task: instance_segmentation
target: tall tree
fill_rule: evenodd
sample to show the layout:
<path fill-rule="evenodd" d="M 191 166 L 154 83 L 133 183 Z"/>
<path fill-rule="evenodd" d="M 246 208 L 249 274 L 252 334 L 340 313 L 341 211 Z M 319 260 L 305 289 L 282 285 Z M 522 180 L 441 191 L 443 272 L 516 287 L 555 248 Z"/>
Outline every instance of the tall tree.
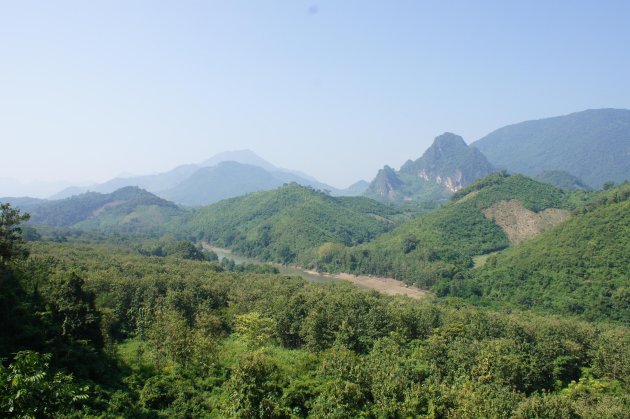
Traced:
<path fill-rule="evenodd" d="M 20 223 L 26 221 L 30 218 L 30 214 L 22 214 L 20 210 L 16 208 L 12 208 L 10 204 L 0 204 L 0 264 L 5 264 L 10 260 L 14 258 L 25 258 L 28 254 L 27 250 L 24 248 L 21 233 Z"/>

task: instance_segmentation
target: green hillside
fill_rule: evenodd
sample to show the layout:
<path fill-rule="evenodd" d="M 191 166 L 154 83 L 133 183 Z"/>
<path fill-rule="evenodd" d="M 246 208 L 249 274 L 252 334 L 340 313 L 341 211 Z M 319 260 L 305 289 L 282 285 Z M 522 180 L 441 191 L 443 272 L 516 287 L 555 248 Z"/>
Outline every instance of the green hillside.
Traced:
<path fill-rule="evenodd" d="M 174 204 L 136 187 L 126 187 L 109 194 L 102 194 L 95 192 L 90 192 L 60 200 L 44 202 L 30 210 L 32 223 L 58 227 L 77 227 L 105 231 L 148 232 L 155 232 L 160 231 L 163 225 L 174 217 L 184 212 Z"/>
<path fill-rule="evenodd" d="M 558 170 L 551 170 L 549 171 L 545 171 L 535 176 L 535 179 L 543 182 L 551 184 L 557 187 L 568 191 L 581 190 L 587 190 L 592 189 L 577 177 L 567 172 Z"/>
<path fill-rule="evenodd" d="M 509 238 L 500 226 L 484 214 L 485 210 L 502 201 L 516 200 L 520 203 L 517 207 L 524 214 L 536 214 L 548 208 L 559 208 L 565 205 L 565 193 L 555 187 L 518 175 L 510 176 L 504 173 L 497 173 L 482 179 L 455 194 L 450 203 L 434 211 L 401 224 L 392 231 L 379 237 L 367 244 L 353 248 L 337 249 L 336 253 L 322 255 L 317 264 L 317 269 L 371 274 L 399 278 L 428 288 L 440 281 L 453 279 L 458 273 L 472 267 L 472 257 L 503 249 L 510 245 Z"/>
<path fill-rule="evenodd" d="M 143 256 L 112 247 L 33 242 L 28 263 L 0 265 L 0 359 L 0 414 L 4 417 L 103 417 L 178 418 L 182 417 L 277 418 L 431 417 L 454 418 L 624 418 L 628 410 L 630 337 L 629 328 L 526 313 L 504 313 L 447 302 L 391 297 L 365 291 L 345 283 L 312 283 L 285 276 L 222 272 L 215 263 Z"/>
<path fill-rule="evenodd" d="M 219 247 L 228 247 L 238 253 L 261 259 L 304 264 L 311 261 L 317 246 L 329 242 L 351 246 L 368 241 L 393 227 L 393 218 L 398 217 L 399 211 L 362 197 L 350 197 L 338 198 L 295 184 L 289 184 L 275 190 L 255 193 L 241 197 L 226 200 L 195 210 L 181 221 L 171 225 L 175 232 L 184 233 L 195 238 L 205 240 Z"/>
<path fill-rule="evenodd" d="M 474 299 L 487 305 L 505 301 L 516 307 L 542 309 L 556 313 L 581 315 L 590 319 L 610 318 L 630 324 L 630 184 L 624 184 L 612 190 L 598 194 L 598 198 L 582 206 L 582 211 L 571 219 L 531 240 L 489 258 L 483 267 L 473 272 L 470 278 L 451 288 L 452 294 Z"/>
<path fill-rule="evenodd" d="M 500 128 L 472 144 L 482 152 L 492 164 L 500 168 L 534 177 L 543 171 L 562 170 L 576 176 L 592 187 L 599 188 L 607 181 L 621 182 L 630 179 L 630 166 L 627 159 L 630 154 L 630 110 L 618 109 L 598 109 L 579 112 L 568 115 L 525 122 Z"/>
<path fill-rule="evenodd" d="M 413 299 L 387 296 L 342 282 L 310 282 L 282 275 L 224 272 L 225 265 L 175 253 L 170 257 L 149 256 L 113 243 L 98 245 L 40 242 L 25 243 L 20 239 L 19 222 L 25 218 L 5 204 L 0 209 L 0 416 L 5 417 L 248 417 L 331 417 L 556 418 L 625 418 L 630 407 L 630 333 L 625 325 L 598 323 L 515 310 L 503 312 L 482 307 L 474 308 L 457 299 Z M 630 188 L 619 188 L 571 197 L 581 214 L 563 225 L 584 217 L 583 235 L 567 237 L 566 253 L 576 238 L 599 264 L 625 271 L 616 259 L 626 263 Z M 541 208 L 561 198 L 555 189 L 523 177 L 495 175 L 476 184 L 439 212 L 460 207 L 483 208 L 495 199 L 520 195 L 530 208 Z M 283 203 L 322 202 L 329 196 L 291 185 L 279 190 Z M 625 220 L 618 234 L 603 241 L 589 234 L 594 231 L 602 235 L 616 218 Z M 367 201 L 346 200 L 339 208 L 380 209 Z M 597 248 L 610 249 L 606 240 L 622 242 L 609 258 Z M 568 269 L 581 266 L 571 259 Z M 448 211 L 437 220 L 448 221 Z M 392 210 L 385 207 L 378 218 Z M 573 289 L 562 293 L 571 298 Z"/>

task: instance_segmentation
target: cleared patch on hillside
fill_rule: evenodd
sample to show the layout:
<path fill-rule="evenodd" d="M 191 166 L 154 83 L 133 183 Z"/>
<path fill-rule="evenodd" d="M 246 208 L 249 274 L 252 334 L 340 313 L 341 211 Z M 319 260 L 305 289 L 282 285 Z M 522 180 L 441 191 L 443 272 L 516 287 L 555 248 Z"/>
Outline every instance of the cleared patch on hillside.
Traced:
<path fill-rule="evenodd" d="M 570 217 L 570 211 L 554 208 L 549 208 L 539 212 L 535 212 L 525 208 L 521 202 L 515 199 L 507 201 L 499 201 L 483 211 L 485 216 L 501 227 L 512 244 L 519 243 L 535 236 L 541 232 L 550 228 L 566 220 Z"/>

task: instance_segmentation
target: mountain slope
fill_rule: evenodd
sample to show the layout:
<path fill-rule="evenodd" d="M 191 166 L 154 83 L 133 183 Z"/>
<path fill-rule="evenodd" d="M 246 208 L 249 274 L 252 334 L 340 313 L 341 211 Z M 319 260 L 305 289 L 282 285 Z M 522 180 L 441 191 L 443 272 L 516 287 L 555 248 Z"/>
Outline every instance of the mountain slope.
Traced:
<path fill-rule="evenodd" d="M 333 191 L 332 194 L 338 196 L 359 196 L 364 194 L 367 190 L 370 184 L 366 180 L 361 180 L 356 182 L 344 189 L 339 191 Z"/>
<path fill-rule="evenodd" d="M 215 166 L 224 162 L 235 162 L 247 165 L 256 166 L 262 168 L 267 171 L 270 172 L 281 170 L 275 166 L 262 158 L 252 151 L 250 150 L 237 150 L 235 151 L 228 151 L 220 153 L 202 162 L 199 166 L 206 167 Z"/>
<path fill-rule="evenodd" d="M 224 162 L 215 166 L 199 169 L 189 177 L 173 188 L 160 193 L 163 197 L 183 205 L 196 206 L 212 204 L 221 200 L 253 192 L 272 189 L 282 185 L 283 181 L 279 179 L 272 174 L 260 167 L 233 162 Z"/>
<path fill-rule="evenodd" d="M 592 320 L 607 318 L 630 323 L 630 184 L 626 184 L 606 193 L 606 199 L 597 205 L 533 239 L 488 259 L 484 266 L 474 272 L 471 279 L 452 290 L 452 294 L 470 298 L 473 294 L 476 300 L 488 304 L 494 304 L 498 301 L 527 309 L 536 308 L 556 313 L 581 315 Z"/>
<path fill-rule="evenodd" d="M 70 186 L 48 197 L 49 200 L 58 200 L 67 198 L 84 193 L 89 191 L 89 189 L 85 187 Z"/>
<path fill-rule="evenodd" d="M 436 210 L 403 223 L 391 231 L 362 246 L 342 250 L 330 261 L 319 259 L 316 266 L 321 270 L 344 271 L 393 277 L 413 282 L 424 287 L 431 286 L 442 280 L 452 280 L 457 273 L 465 271 L 472 266 L 472 257 L 503 249 L 511 245 L 510 234 L 514 230 L 521 234 L 516 237 L 532 236 L 566 218 L 554 217 L 532 227 L 528 217 L 536 216 L 543 217 L 546 211 L 553 209 L 561 210 L 565 201 L 564 192 L 552 186 L 518 175 L 510 176 L 503 173 L 497 173 L 482 179 L 455 194 L 450 203 Z M 501 207 L 501 203 L 512 203 L 506 210 Z"/>
<path fill-rule="evenodd" d="M 8 203 L 12 206 L 16 208 L 20 208 L 24 212 L 29 212 L 38 207 L 50 201 L 44 199 L 28 197 L 0 197 L 0 203 Z"/>
<path fill-rule="evenodd" d="M 477 149 L 469 147 L 460 136 L 450 133 L 446 133 L 437 137 L 434 142 L 418 160 L 406 162 L 400 169 L 400 173 L 415 175 L 429 181 L 433 181 L 439 185 L 443 186 L 451 192 L 455 192 L 474 181 L 485 176 L 494 171 L 493 167 Z"/>
<path fill-rule="evenodd" d="M 174 187 L 199 170 L 200 166 L 192 164 L 179 166 L 167 172 L 151 175 L 147 175 L 123 178 L 115 178 L 102 184 L 91 187 L 90 190 L 102 193 L 109 193 L 128 186 L 133 186 L 144 189 L 153 193 L 159 193 Z"/>
<path fill-rule="evenodd" d="M 482 152 L 492 164 L 503 169 L 531 176 L 535 176 L 544 171 L 555 170 L 563 170 L 581 179 L 591 187 L 598 188 L 605 182 L 611 180 L 619 183 L 630 178 L 630 110 L 616 109 L 598 109 L 574 113 L 569 115 L 525 122 L 500 128 L 472 144 Z"/>
<path fill-rule="evenodd" d="M 102 194 L 95 192 L 90 192 L 57 201 L 48 201 L 30 210 L 32 223 L 61 227 L 73 226 L 91 229 L 114 231 L 146 231 L 158 229 L 173 217 L 179 215 L 183 212 L 174 204 L 136 187 L 126 187 L 109 194 Z"/>
<path fill-rule="evenodd" d="M 202 238 L 220 247 L 227 247 L 247 256 L 286 263 L 293 262 L 304 264 L 313 258 L 317 247 L 328 242 L 349 245 L 365 242 L 390 229 L 393 224 L 392 219 L 398 215 L 398 211 L 365 198 L 336 198 L 315 190 L 295 184 L 289 184 L 275 190 L 255 193 L 222 201 L 210 206 L 198 209 L 187 215 L 181 224 L 176 223 L 171 228 L 197 238 Z"/>
<path fill-rule="evenodd" d="M 420 158 L 414 161 L 408 160 L 397 173 L 387 165 L 378 173 L 366 192 L 366 196 L 386 202 L 409 202 L 444 201 L 453 193 L 477 179 L 492 173 L 494 168 L 479 150 L 469 147 L 460 136 L 450 133 L 445 133 L 435 138 L 433 143 Z"/>
<path fill-rule="evenodd" d="M 535 179 L 545 183 L 548 183 L 560 188 L 568 191 L 581 190 L 587 190 L 592 189 L 579 178 L 565 171 L 553 170 L 551 171 L 545 171 L 534 177 Z"/>

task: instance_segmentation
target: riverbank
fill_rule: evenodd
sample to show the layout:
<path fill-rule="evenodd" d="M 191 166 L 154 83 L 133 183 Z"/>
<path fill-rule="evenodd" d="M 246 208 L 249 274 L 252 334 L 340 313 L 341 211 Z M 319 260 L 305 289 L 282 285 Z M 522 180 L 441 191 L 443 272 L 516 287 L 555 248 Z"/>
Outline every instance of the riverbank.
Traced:
<path fill-rule="evenodd" d="M 332 274 L 323 273 L 294 266 L 288 266 L 276 264 L 272 264 L 280 269 L 283 274 L 303 276 L 306 280 L 321 281 L 341 280 L 350 282 L 362 288 L 371 289 L 387 295 L 405 295 L 411 298 L 418 299 L 425 298 L 432 295 L 430 291 L 421 289 L 417 287 L 408 285 L 401 281 L 391 278 L 376 277 L 364 275 L 355 275 L 346 273 Z M 211 250 L 218 254 L 220 259 L 227 257 L 234 260 L 238 263 L 265 263 L 257 260 L 236 255 L 233 255 L 229 249 L 215 247 L 207 243 L 202 243 L 204 249 Z"/>
<path fill-rule="evenodd" d="M 391 278 L 376 277 L 363 275 L 356 275 L 344 273 L 338 274 L 319 274 L 334 279 L 347 281 L 351 282 L 360 287 L 365 288 L 372 289 L 387 295 L 404 295 L 416 299 L 421 299 L 433 294 L 430 291 L 424 290 L 414 286 L 410 286 L 401 281 Z M 306 270 L 305 272 L 315 272 Z"/>

